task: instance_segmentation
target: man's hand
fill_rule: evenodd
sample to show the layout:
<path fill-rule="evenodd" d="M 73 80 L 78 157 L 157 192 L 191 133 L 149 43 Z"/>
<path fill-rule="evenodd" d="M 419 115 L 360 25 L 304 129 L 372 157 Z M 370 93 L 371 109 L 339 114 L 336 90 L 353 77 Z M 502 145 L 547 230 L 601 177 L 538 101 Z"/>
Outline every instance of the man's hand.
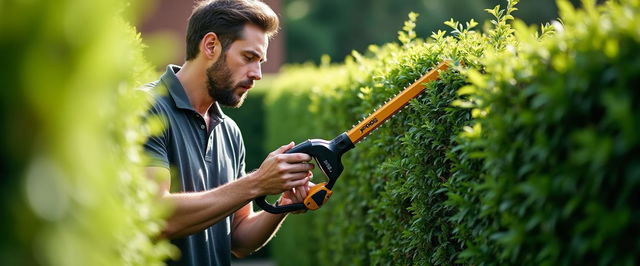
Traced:
<path fill-rule="evenodd" d="M 284 192 L 281 197 L 278 201 L 278 205 L 287 205 L 296 203 L 300 203 L 304 201 L 308 194 L 308 192 L 315 184 L 311 182 L 307 182 L 305 185 L 293 188 L 289 190 Z M 307 209 L 303 210 L 297 211 L 290 213 L 297 214 L 302 213 L 306 213 Z M 309 176 L 309 180 L 313 177 L 312 173 L 310 171 Z"/>
<path fill-rule="evenodd" d="M 294 143 L 292 142 L 270 153 L 257 171 L 251 174 L 257 179 L 257 184 L 258 194 L 262 195 L 277 194 L 290 190 L 297 187 L 306 187 L 310 179 L 310 172 L 315 166 L 306 162 L 312 159 L 309 155 L 302 153 L 285 154 L 286 151 L 294 147 Z M 302 195 L 304 188 L 294 193 L 295 194 Z M 304 194 L 306 197 L 306 190 Z"/>

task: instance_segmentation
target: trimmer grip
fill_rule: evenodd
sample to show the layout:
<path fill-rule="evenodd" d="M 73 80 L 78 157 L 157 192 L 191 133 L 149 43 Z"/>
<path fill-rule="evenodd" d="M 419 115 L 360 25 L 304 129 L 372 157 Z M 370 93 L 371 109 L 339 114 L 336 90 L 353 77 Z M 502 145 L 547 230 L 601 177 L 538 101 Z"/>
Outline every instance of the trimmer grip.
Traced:
<path fill-rule="evenodd" d="M 341 156 L 347 151 L 353 148 L 353 144 L 345 133 L 344 133 L 330 141 L 319 139 L 313 139 L 302 142 L 285 153 L 306 153 L 315 159 L 319 167 L 328 178 L 328 182 L 322 184 L 323 190 L 317 185 L 319 191 L 311 191 L 310 197 L 317 192 L 316 198 L 313 198 L 305 200 L 306 204 L 311 204 L 307 206 L 303 203 L 299 203 L 280 206 L 274 206 L 265 201 L 265 195 L 255 199 L 256 204 L 264 210 L 271 213 L 282 213 L 307 209 L 316 210 L 325 203 L 331 194 L 331 189 L 342 172 L 343 168 L 341 161 Z"/>
<path fill-rule="evenodd" d="M 314 157 L 314 154 L 312 154 L 313 152 L 309 149 L 312 145 L 311 140 L 307 140 L 295 146 L 289 150 L 284 153 L 290 154 L 293 153 L 304 153 L 308 154 L 313 157 Z"/>
<path fill-rule="evenodd" d="M 303 203 L 299 203 L 279 206 L 270 204 L 266 200 L 266 196 L 261 196 L 254 199 L 254 202 L 263 210 L 273 214 L 277 214 L 296 211 L 303 210 L 307 209 Z M 305 153 L 306 147 L 310 146 L 309 140 L 304 142 L 297 145 L 293 148 L 285 153 Z"/>
<path fill-rule="evenodd" d="M 333 185 L 344 169 L 341 160 L 342 155 L 347 151 L 355 147 L 345 132 L 343 133 L 330 141 L 319 139 L 311 139 L 303 142 L 286 152 L 287 153 L 305 153 L 313 157 L 316 161 L 317 165 L 327 177 L 329 181 L 326 188 L 331 189 Z"/>
<path fill-rule="evenodd" d="M 270 204 L 266 201 L 266 196 L 261 196 L 254 199 L 254 201 L 260 208 L 270 213 L 277 214 L 285 213 L 290 212 L 302 210 L 303 210 L 307 209 L 303 203 L 298 203 L 286 205 L 279 206 Z"/>
<path fill-rule="evenodd" d="M 309 191 L 307 196 L 303 202 L 307 209 L 314 210 L 319 209 L 322 205 L 328 201 L 332 193 L 332 191 L 326 188 L 326 182 L 323 182 L 312 187 Z"/>

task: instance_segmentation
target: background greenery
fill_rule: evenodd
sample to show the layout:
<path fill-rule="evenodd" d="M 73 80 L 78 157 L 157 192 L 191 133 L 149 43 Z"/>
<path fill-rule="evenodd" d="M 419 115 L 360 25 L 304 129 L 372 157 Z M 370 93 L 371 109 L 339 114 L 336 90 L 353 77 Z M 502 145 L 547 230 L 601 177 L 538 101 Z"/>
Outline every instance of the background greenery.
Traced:
<path fill-rule="evenodd" d="M 533 27 L 513 17 L 518 14 L 513 5 L 488 10 L 493 22 L 447 22 L 449 32 L 437 32 L 427 39 L 412 38 L 414 26 L 410 19 L 399 36 L 400 42 L 371 47 L 363 54 L 355 52 L 340 63 L 331 64 L 327 57 L 318 67 L 310 64 L 287 67 L 274 82 L 266 97 L 267 150 L 293 139 L 299 142 L 307 138 L 332 139 L 445 57 L 465 61 L 465 67 L 443 73 L 441 79 L 430 84 L 426 92 L 343 158 L 346 169 L 336 186 L 331 201 L 320 210 L 306 215 L 291 216 L 274 240 L 274 255 L 280 265 L 341 265 L 522 264 L 567 265 L 572 264 L 635 265 L 640 254 L 640 241 L 636 238 L 640 211 L 638 197 L 640 174 L 638 151 L 640 107 L 636 86 L 640 70 L 638 21 L 639 1 L 613 1 L 595 8 L 593 1 L 584 1 L 585 9 L 575 10 L 568 1 L 559 1 L 562 23 Z"/>
<path fill-rule="evenodd" d="M 169 256 L 177 253 L 166 241 L 152 240 L 163 226 L 164 208 L 155 203 L 155 188 L 142 174 L 141 143 L 153 128 L 142 125 L 140 117 L 147 108 L 148 100 L 133 88 L 154 79 L 156 75 L 141 56 L 142 45 L 137 33 L 122 17 L 132 21 L 139 5 L 126 1 L 87 1 L 64 0 L 60 1 L 0 1 L 0 46 L 3 61 L 0 67 L 0 142 L 0 194 L 3 213 L 0 229 L 0 259 L 3 265 L 158 265 Z"/>
<path fill-rule="evenodd" d="M 222 107 L 224 113 L 233 119 L 238 125 L 243 135 L 243 138 L 248 151 L 246 155 L 246 171 L 248 172 L 257 169 L 270 151 L 266 151 L 263 142 L 265 138 L 265 111 L 264 107 L 265 97 L 268 91 L 272 86 L 272 81 L 276 76 L 265 75 L 261 81 L 255 83 L 255 87 L 251 89 L 241 108 L 236 108 Z"/>
<path fill-rule="evenodd" d="M 457 21 L 467 21 L 473 18 L 478 21 L 489 19 L 489 15 L 481 10 L 487 7 L 507 3 L 503 0 L 451 0 L 445 1 L 417 0 L 353 0 L 349 1 L 335 0 L 283 0 L 283 27 L 285 31 L 287 57 L 286 62 L 300 62 L 313 61 L 319 64 L 321 55 L 328 54 L 333 58 L 343 58 L 348 55 L 354 50 L 364 52 L 369 44 L 381 45 L 394 40 L 397 30 L 402 24 L 408 12 L 416 12 L 422 15 L 420 22 L 415 29 L 419 36 L 427 36 L 441 28 L 441 22 L 452 18 Z M 517 16 L 529 24 L 538 24 L 548 22 L 557 18 L 557 8 L 555 0 L 538 0 L 536 1 L 524 1 L 519 4 L 520 10 Z M 580 5 L 580 0 L 571 0 L 573 4 Z"/>

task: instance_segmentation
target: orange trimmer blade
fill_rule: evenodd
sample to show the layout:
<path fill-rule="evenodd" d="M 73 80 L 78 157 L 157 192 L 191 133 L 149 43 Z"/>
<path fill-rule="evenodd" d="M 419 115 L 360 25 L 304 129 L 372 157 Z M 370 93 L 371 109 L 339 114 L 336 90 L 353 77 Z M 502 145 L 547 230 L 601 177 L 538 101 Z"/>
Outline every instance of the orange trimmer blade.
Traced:
<path fill-rule="evenodd" d="M 443 61 L 412 84 L 406 88 L 385 104 L 363 120 L 347 132 L 347 135 L 354 145 L 360 141 L 390 118 L 408 104 L 411 99 L 413 99 L 422 93 L 425 89 L 425 83 L 438 79 L 440 71 L 448 70 L 451 61 Z"/>

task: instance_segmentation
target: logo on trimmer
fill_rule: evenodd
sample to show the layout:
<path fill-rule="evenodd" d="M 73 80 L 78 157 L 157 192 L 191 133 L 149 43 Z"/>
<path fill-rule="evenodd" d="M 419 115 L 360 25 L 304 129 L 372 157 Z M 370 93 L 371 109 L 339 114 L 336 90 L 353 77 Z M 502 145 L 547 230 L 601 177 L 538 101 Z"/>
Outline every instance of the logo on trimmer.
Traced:
<path fill-rule="evenodd" d="M 378 119 L 374 117 L 374 118 L 367 123 L 362 127 L 360 128 L 360 132 L 362 133 L 367 129 L 374 125 L 374 124 L 378 122 Z"/>
<path fill-rule="evenodd" d="M 323 162 L 326 168 L 329 172 L 332 172 L 332 167 L 330 163 L 329 164 L 328 160 L 324 160 Z"/>

